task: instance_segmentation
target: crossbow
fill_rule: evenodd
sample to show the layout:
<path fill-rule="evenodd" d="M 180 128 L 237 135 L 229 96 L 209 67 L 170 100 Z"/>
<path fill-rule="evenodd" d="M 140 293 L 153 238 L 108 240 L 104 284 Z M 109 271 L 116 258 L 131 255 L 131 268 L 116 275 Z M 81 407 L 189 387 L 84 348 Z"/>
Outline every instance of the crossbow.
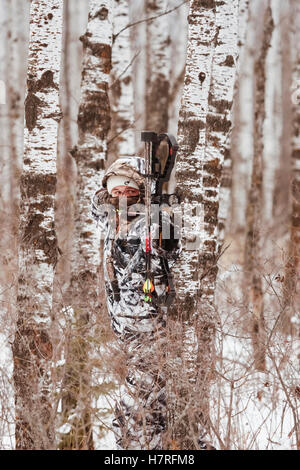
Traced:
<path fill-rule="evenodd" d="M 151 206 L 152 202 L 160 204 L 163 200 L 163 193 L 164 185 L 169 181 L 175 161 L 178 145 L 175 138 L 172 134 L 164 133 L 160 134 L 150 131 L 145 131 L 141 133 L 141 139 L 145 146 L 144 152 L 145 162 L 145 193 L 144 197 L 145 205 L 145 223 L 146 237 L 145 246 L 146 266 L 145 281 L 143 285 L 144 299 L 146 303 L 157 303 L 157 298 L 154 275 L 152 274 L 151 263 L 152 250 L 151 245 Z M 171 304 L 175 297 L 175 290 L 167 259 L 161 255 L 160 260 L 161 265 L 167 284 L 166 291 L 162 301 L 166 307 Z M 162 226 L 162 215 L 160 210 L 159 215 L 159 225 L 158 242 L 160 247 L 163 247 Z"/>

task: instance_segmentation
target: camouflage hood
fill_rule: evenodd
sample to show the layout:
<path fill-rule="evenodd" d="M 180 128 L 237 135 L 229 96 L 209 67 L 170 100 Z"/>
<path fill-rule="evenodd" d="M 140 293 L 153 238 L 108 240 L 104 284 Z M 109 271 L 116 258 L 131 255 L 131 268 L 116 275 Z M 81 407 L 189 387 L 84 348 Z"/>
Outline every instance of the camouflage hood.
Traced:
<path fill-rule="evenodd" d="M 110 176 L 116 175 L 125 176 L 135 181 L 141 190 L 144 184 L 145 164 L 144 158 L 138 157 L 123 157 L 116 160 L 106 171 L 104 177 L 102 181 L 102 185 L 105 189 L 107 186 L 107 181 Z"/>

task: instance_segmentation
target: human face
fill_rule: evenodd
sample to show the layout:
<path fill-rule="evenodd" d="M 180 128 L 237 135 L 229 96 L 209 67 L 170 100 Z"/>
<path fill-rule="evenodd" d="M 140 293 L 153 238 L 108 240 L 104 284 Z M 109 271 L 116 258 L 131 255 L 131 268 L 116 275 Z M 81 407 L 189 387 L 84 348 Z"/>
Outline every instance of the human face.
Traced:
<path fill-rule="evenodd" d="M 128 186 L 125 185 L 121 185 L 114 188 L 113 188 L 111 193 L 112 197 L 135 197 L 139 195 L 139 190 L 135 188 Z"/>

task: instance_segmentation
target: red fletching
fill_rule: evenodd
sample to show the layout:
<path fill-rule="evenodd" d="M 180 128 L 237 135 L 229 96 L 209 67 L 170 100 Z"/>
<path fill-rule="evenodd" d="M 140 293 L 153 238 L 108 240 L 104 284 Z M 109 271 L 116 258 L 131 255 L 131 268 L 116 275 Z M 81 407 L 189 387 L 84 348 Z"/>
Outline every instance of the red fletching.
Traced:
<path fill-rule="evenodd" d="M 151 239 L 150 234 L 148 238 L 146 238 L 145 250 L 146 252 L 151 251 Z"/>

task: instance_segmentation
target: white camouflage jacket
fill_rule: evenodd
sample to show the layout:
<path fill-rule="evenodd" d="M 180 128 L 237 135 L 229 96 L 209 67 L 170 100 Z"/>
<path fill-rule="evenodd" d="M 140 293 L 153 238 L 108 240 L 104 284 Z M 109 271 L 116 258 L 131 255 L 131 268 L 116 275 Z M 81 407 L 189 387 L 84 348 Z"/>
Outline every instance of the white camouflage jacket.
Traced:
<path fill-rule="evenodd" d="M 166 206 L 162 213 L 163 223 L 170 224 L 170 238 L 164 241 L 164 249 L 159 246 L 158 241 L 155 237 L 158 232 L 158 223 L 152 223 L 151 228 L 151 269 L 154 277 L 156 305 L 149 305 L 144 301 L 143 286 L 145 279 L 145 218 L 142 204 L 129 205 L 128 216 L 122 216 L 111 203 L 112 201 L 106 189 L 106 181 L 111 174 L 122 174 L 134 179 L 143 193 L 143 179 L 142 175 L 143 165 L 143 159 L 138 157 L 118 159 L 110 168 L 103 179 L 103 188 L 97 191 L 92 200 L 92 214 L 104 235 L 104 271 L 108 310 L 111 317 L 113 329 L 120 337 L 134 332 L 145 332 L 151 330 L 152 326 L 147 320 L 157 314 L 163 304 L 168 284 L 164 269 L 164 260 L 167 260 L 170 270 L 174 264 L 180 252 L 180 241 L 174 238 L 174 226 L 170 217 L 170 211 Z"/>

